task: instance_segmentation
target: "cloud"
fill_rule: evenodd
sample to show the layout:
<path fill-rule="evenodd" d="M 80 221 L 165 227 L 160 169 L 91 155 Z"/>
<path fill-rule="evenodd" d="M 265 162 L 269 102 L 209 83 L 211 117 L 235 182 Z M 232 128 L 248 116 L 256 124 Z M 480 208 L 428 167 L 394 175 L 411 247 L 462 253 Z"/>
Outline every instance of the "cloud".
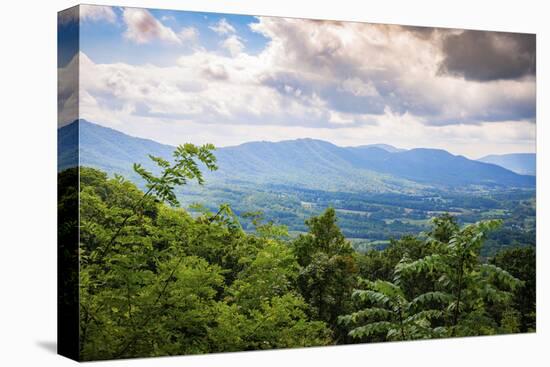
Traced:
<path fill-rule="evenodd" d="M 115 23 L 116 19 L 116 14 L 110 6 L 90 5 L 80 5 L 80 17 L 81 21 L 106 21 L 110 23 Z"/>
<path fill-rule="evenodd" d="M 424 40 L 429 39 L 433 37 L 434 33 L 443 31 L 444 32 L 448 31 L 432 27 L 416 26 L 401 26 L 402 31 L 407 32 L 409 32 L 415 36 L 419 38 Z"/>
<path fill-rule="evenodd" d="M 536 71 L 536 39 L 534 34 L 525 34 L 466 30 L 458 34 L 452 34 L 445 37 L 442 47 L 444 55 L 440 68 L 441 72 L 462 77 L 468 80 L 481 81 L 515 79 L 527 76 L 534 76 Z"/>
<path fill-rule="evenodd" d="M 216 24 L 208 27 L 216 33 L 220 35 L 225 35 L 236 32 L 235 28 L 229 23 L 227 21 L 225 18 L 221 18 Z"/>
<path fill-rule="evenodd" d="M 297 125 L 315 127 L 319 125 L 334 127 L 330 120 L 330 112 L 324 102 L 316 95 L 301 95 L 296 91 L 282 95 L 275 90 L 258 82 L 257 76 L 262 72 L 264 67 L 255 57 L 242 53 L 235 57 L 230 57 L 209 53 L 203 50 L 197 50 L 191 54 L 180 57 L 176 66 L 164 67 L 149 65 L 130 65 L 122 63 L 110 64 L 97 64 L 81 52 L 80 57 L 80 89 L 92 95 L 97 103 L 81 110 L 92 122 L 106 110 L 110 110 L 114 117 L 127 110 L 127 119 L 138 117 L 152 117 L 183 122 L 188 121 L 204 124 L 241 124 L 258 126 L 266 124 L 275 125 Z"/>
<path fill-rule="evenodd" d="M 446 58 L 440 44 L 457 30 L 422 32 L 422 37 L 418 37 L 419 30 L 406 31 L 400 26 L 384 26 L 361 23 L 328 22 L 293 19 L 261 17 L 250 27 L 270 40 L 263 51 L 256 55 L 246 55 L 242 37 L 231 33 L 219 44 L 229 52 L 226 56 L 198 48 L 191 54 L 180 57 L 178 65 L 170 68 L 140 68 L 118 65 L 99 65 L 94 69 L 104 69 L 110 73 L 106 80 L 121 80 L 115 85 L 105 84 L 103 93 L 109 93 L 109 88 L 124 84 L 126 89 L 121 89 L 112 97 L 132 106 L 136 113 L 179 119 L 183 117 L 201 122 L 224 121 L 228 124 L 255 124 L 292 125 L 340 128 L 346 125 L 372 124 L 376 119 L 388 113 L 413 116 L 420 124 L 437 126 L 518 120 L 535 121 L 535 81 L 531 78 L 511 79 L 482 82 L 440 73 L 440 63 Z M 195 39 L 198 33 L 192 28 L 186 29 L 179 35 L 158 30 L 161 24 L 146 11 L 140 12 L 137 20 L 147 19 L 141 38 Z M 127 92 L 144 83 L 143 90 L 150 91 L 147 95 L 131 95 Z M 202 87 L 191 90 L 179 88 L 183 83 Z"/>
<path fill-rule="evenodd" d="M 231 55 L 233 57 L 237 55 L 242 52 L 245 46 L 244 45 L 241 40 L 241 38 L 236 35 L 231 35 L 222 42 L 222 47 L 228 50 Z"/>
<path fill-rule="evenodd" d="M 178 38 L 183 42 L 195 42 L 197 41 L 199 36 L 199 32 L 196 28 L 192 27 L 183 27 L 178 33 Z"/>
<path fill-rule="evenodd" d="M 171 67 L 159 67 L 151 65 L 138 66 L 123 64 L 96 64 L 84 54 L 80 53 L 80 117 L 135 135 L 174 145 L 189 141 L 199 144 L 210 142 L 219 146 L 236 145 L 247 141 L 262 140 L 276 141 L 308 137 L 326 140 L 342 146 L 350 146 L 384 142 L 405 148 L 429 147 L 446 149 L 456 154 L 462 154 L 475 158 L 491 153 L 533 151 L 536 127 L 527 121 L 484 122 L 477 124 L 459 124 L 440 126 L 427 125 L 409 113 L 394 113 L 388 108 L 378 116 L 363 115 L 364 124 L 357 124 L 358 115 L 341 113 L 332 110 L 319 98 L 305 96 L 299 89 L 289 86 L 285 88 L 285 96 L 265 86 L 257 87 L 249 73 L 241 70 L 249 67 L 254 75 L 259 69 L 256 59 L 242 53 L 236 60 L 200 52 L 180 58 L 178 65 Z M 217 70 L 217 75 L 224 74 L 223 78 L 204 77 L 207 70 Z M 192 75 L 198 72 L 200 77 L 193 79 Z"/>
<path fill-rule="evenodd" d="M 79 54 L 75 54 L 65 66 L 58 68 L 58 126 L 60 127 L 72 122 L 78 118 L 79 108 Z"/>
<path fill-rule="evenodd" d="M 351 93 L 355 96 L 362 97 L 371 97 L 378 96 L 378 92 L 375 87 L 373 83 L 369 81 L 365 82 L 355 76 L 354 78 L 349 78 L 344 80 L 341 85 L 341 90 Z"/>
<path fill-rule="evenodd" d="M 464 34 L 459 30 L 432 29 L 350 22 L 330 22 L 295 19 L 260 17 L 257 23 L 250 24 L 250 28 L 271 40 L 263 53 L 271 65 L 271 70 L 263 80 L 280 91 L 279 85 L 288 84 L 288 75 L 295 75 L 303 90 L 309 89 L 325 99 L 327 105 L 339 112 L 382 115 L 386 107 L 397 114 L 409 113 L 429 125 L 462 124 L 477 124 L 484 121 L 504 121 L 514 119 L 528 119 L 535 121 L 535 80 L 529 77 L 518 80 L 507 78 L 494 81 L 474 80 L 457 75 L 441 72 L 441 65 L 448 57 L 444 45 L 457 34 Z M 515 50 L 529 50 L 528 46 L 518 43 L 515 38 L 510 42 Z M 463 48 L 469 49 L 468 42 L 464 43 Z M 365 83 L 364 89 L 359 88 L 361 82 Z M 459 50 L 461 45 L 455 45 L 455 49 Z M 510 63 L 505 66 L 511 68 Z"/>
<path fill-rule="evenodd" d="M 195 41 L 198 36 L 198 31 L 192 27 L 183 28 L 178 34 L 171 28 L 164 25 L 151 14 L 148 10 L 139 8 L 125 8 L 123 11 L 123 20 L 127 27 L 124 33 L 124 37 L 138 44 L 142 44 L 149 43 L 155 40 L 159 40 L 166 43 L 180 45 L 188 41 Z"/>
<path fill-rule="evenodd" d="M 231 56 L 236 56 L 242 52 L 245 47 L 242 38 L 235 34 L 236 30 L 225 18 L 221 18 L 218 22 L 213 25 L 209 26 L 209 30 L 210 29 L 219 35 L 225 37 L 223 41 L 220 42 L 220 46 L 228 51 Z"/>
<path fill-rule="evenodd" d="M 59 20 L 60 24 L 67 24 L 73 22 L 85 22 L 87 21 L 92 22 L 105 21 L 109 23 L 115 23 L 117 18 L 116 14 L 113 9 L 109 6 L 93 5 L 84 5 L 75 6 L 71 8 L 59 12 Z"/>
<path fill-rule="evenodd" d="M 208 63 L 203 69 L 202 67 L 201 74 L 204 76 L 209 79 L 216 80 L 226 80 L 230 77 L 229 76 L 226 69 L 223 64 L 224 63 Z"/>
<path fill-rule="evenodd" d="M 98 64 L 81 53 L 80 107 L 81 117 L 128 132 L 173 144 L 181 142 L 182 137 L 198 143 L 210 141 L 219 145 L 237 144 L 249 140 L 277 140 L 307 137 L 329 140 L 344 146 L 384 142 L 404 147 L 419 146 L 438 147 L 469 155 L 534 149 L 535 117 L 535 77 L 529 73 L 517 78 L 473 79 L 454 72 L 442 72 L 441 65 L 450 57 L 444 46 L 450 37 L 463 34 L 462 30 L 422 29 L 348 22 L 329 22 L 279 18 L 260 17 L 249 27 L 268 39 L 263 50 L 254 55 L 243 52 L 245 43 L 254 41 L 229 29 L 221 36 L 218 51 L 195 46 L 190 53 L 182 54 L 174 65 L 133 65 L 122 63 Z M 170 43 L 198 41 L 198 32 L 193 28 L 185 28 L 179 32 L 165 26 L 147 12 L 132 20 L 140 33 L 134 37 L 147 43 L 157 39 Z M 147 18 L 144 27 L 138 27 L 143 18 Z M 220 20 L 215 27 L 229 23 Z"/>

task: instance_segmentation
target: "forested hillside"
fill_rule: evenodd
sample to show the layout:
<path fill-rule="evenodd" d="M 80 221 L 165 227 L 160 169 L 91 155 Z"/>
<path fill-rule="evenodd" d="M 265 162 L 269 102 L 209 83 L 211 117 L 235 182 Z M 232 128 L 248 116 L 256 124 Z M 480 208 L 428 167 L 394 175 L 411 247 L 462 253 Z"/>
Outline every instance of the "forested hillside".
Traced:
<path fill-rule="evenodd" d="M 331 191 L 389 193 L 423 193 L 443 188 L 448 189 L 464 188 L 465 185 L 494 187 L 510 187 L 533 188 L 535 183 L 534 177 L 517 174 L 500 166 L 473 160 L 438 149 L 419 148 L 408 150 L 402 150 L 384 145 L 374 145 L 354 147 L 341 147 L 325 141 L 312 139 L 298 139 L 278 142 L 249 142 L 237 146 L 220 148 L 216 151 L 220 167 L 215 175 L 205 174 L 213 183 L 242 182 L 298 186 L 302 188 Z M 131 166 L 134 161 L 153 169 L 146 155 L 152 154 L 169 160 L 174 147 L 148 140 L 132 137 L 120 132 L 83 120 L 79 120 L 59 130 L 59 134 L 63 135 L 78 125 L 81 164 L 102 169 L 109 173 L 132 174 Z M 63 163 L 59 166 L 66 168 L 67 164 Z"/>
<path fill-rule="evenodd" d="M 212 173 L 199 162 L 199 166 L 204 172 L 205 186 L 191 182 L 183 189 L 176 186 L 174 193 L 183 206 L 188 207 L 197 203 L 214 212 L 221 204 L 229 204 L 246 231 L 254 231 L 253 223 L 242 214 L 261 210 L 266 218 L 287 227 L 292 237 L 307 232 L 306 219 L 322 214 L 327 207 L 333 207 L 336 211 L 340 226 L 346 238 L 360 251 L 388 246 L 390 238 L 399 238 L 407 234 L 428 231 L 432 218 L 446 212 L 452 213 L 462 226 L 488 219 L 502 219 L 502 227 L 491 233 L 481 252 L 487 258 L 504 247 L 535 245 L 535 196 L 534 177 L 520 175 L 493 165 L 474 161 L 439 150 L 429 149 L 402 150 L 382 144 L 356 147 L 340 147 L 319 140 L 303 139 L 276 143 L 254 142 L 215 150 L 219 169 Z M 76 164 L 74 157 L 80 146 L 80 165 L 101 169 L 110 175 L 119 174 L 145 190 L 145 181 L 131 167 L 135 161 L 157 175 L 161 170 L 149 159 L 148 153 L 171 161 L 173 147 L 149 140 L 132 137 L 118 131 L 81 120 L 60 129 L 60 168 L 66 168 Z"/>
<path fill-rule="evenodd" d="M 138 164 L 133 167 L 136 176 L 142 180 L 141 189 L 123 176 L 109 176 L 104 172 L 90 167 L 70 168 L 59 173 L 60 183 L 71 182 L 70 177 L 80 174 L 80 357 L 87 360 L 314 346 L 352 343 L 525 332 L 535 330 L 535 253 L 532 247 L 515 248 L 500 252 L 488 261 L 481 261 L 481 250 L 490 233 L 501 225 L 501 220 L 484 220 L 460 226 L 452 215 L 442 213 L 429 223 L 429 230 L 421 235 L 415 233 L 392 240 L 384 250 L 356 251 L 340 229 L 336 210 L 329 206 L 320 214 L 305 219 L 303 233 L 290 237 L 287 227 L 272 222 L 271 218 L 259 212 L 242 213 L 237 217 L 230 205 L 220 205 L 214 210 L 196 205 L 192 213 L 179 205 L 190 183 L 205 184 L 204 170 L 216 171 L 222 163 L 216 159 L 211 144 L 200 147 L 187 144 L 176 148 L 170 161 L 152 156 L 157 169 L 151 171 Z M 60 217 L 75 194 L 75 188 L 60 186 Z M 253 228 L 245 232 L 239 218 L 245 218 Z M 60 225 L 60 239 L 65 228 Z"/>

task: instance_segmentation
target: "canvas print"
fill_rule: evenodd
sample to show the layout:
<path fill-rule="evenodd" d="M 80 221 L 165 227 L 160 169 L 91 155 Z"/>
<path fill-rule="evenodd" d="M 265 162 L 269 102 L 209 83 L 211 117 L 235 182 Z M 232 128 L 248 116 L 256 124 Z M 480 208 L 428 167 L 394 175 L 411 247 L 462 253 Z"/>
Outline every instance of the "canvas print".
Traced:
<path fill-rule="evenodd" d="M 536 332 L 535 256 L 536 250 L 536 39 L 534 34 L 166 10 L 108 6 L 81 5 L 58 13 L 58 84 L 59 353 L 82 361 L 212 353 Z"/>

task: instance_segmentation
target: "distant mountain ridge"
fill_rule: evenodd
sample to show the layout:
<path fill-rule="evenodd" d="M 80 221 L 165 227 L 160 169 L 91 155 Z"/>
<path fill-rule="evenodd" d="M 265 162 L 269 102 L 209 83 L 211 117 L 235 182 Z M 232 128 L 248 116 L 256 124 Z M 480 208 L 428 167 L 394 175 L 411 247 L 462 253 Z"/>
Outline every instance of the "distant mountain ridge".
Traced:
<path fill-rule="evenodd" d="M 407 149 L 398 148 L 388 144 L 377 143 L 379 144 L 370 144 L 362 146 L 357 147 L 360 148 L 370 148 L 374 147 L 375 148 L 379 148 L 387 151 L 391 153 L 400 152 L 404 151 Z"/>
<path fill-rule="evenodd" d="M 421 148 L 389 151 L 387 147 L 374 146 L 340 147 L 326 141 L 311 139 L 299 139 L 277 142 L 249 142 L 237 146 L 220 148 L 215 152 L 218 159 L 219 171 L 206 174 L 207 182 L 246 182 L 260 184 L 279 184 L 334 191 L 408 192 L 436 187 L 460 187 L 466 185 L 477 185 L 523 187 L 534 187 L 535 177 L 520 175 L 497 165 L 468 159 L 462 156 L 455 156 L 443 150 Z M 80 149 L 80 164 L 99 168 L 110 173 L 119 173 L 133 179 L 132 163 L 139 162 L 152 169 L 148 154 L 157 155 L 169 160 L 174 147 L 150 140 L 132 137 L 116 130 L 80 120 L 79 125 Z M 70 129 L 75 129 L 74 123 L 59 129 L 58 134 L 65 134 Z M 67 167 L 66 162 L 59 162 L 59 167 Z M 68 159 L 62 153 L 60 159 Z"/>
<path fill-rule="evenodd" d="M 513 153 L 515 154 L 492 155 L 488 155 L 477 160 L 482 162 L 495 164 L 505 168 L 519 174 L 528 175 L 536 175 L 536 153 Z"/>

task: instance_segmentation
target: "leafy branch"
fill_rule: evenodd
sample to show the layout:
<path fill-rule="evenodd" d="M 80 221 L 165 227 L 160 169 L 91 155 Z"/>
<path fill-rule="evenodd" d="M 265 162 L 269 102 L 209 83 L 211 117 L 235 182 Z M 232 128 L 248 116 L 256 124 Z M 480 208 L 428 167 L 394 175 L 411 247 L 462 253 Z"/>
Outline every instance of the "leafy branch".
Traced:
<path fill-rule="evenodd" d="M 161 176 L 156 176 L 151 172 L 147 170 L 140 164 L 134 163 L 133 170 L 145 180 L 147 189 L 140 199 L 132 206 L 128 214 L 123 217 L 122 221 L 110 239 L 92 259 L 97 260 L 103 259 L 105 255 L 111 248 L 125 227 L 129 219 L 134 217 L 147 199 L 152 196 L 173 206 L 179 206 L 179 202 L 174 191 L 176 185 L 185 185 L 190 180 L 196 180 L 199 185 L 204 185 L 204 179 L 199 167 L 199 162 L 201 162 L 211 171 L 217 170 L 216 157 L 212 152 L 216 148 L 211 144 L 206 144 L 199 147 L 189 143 L 183 145 L 179 145 L 173 153 L 174 162 L 172 164 L 163 158 L 149 155 L 150 159 L 154 161 L 161 169 Z"/>

